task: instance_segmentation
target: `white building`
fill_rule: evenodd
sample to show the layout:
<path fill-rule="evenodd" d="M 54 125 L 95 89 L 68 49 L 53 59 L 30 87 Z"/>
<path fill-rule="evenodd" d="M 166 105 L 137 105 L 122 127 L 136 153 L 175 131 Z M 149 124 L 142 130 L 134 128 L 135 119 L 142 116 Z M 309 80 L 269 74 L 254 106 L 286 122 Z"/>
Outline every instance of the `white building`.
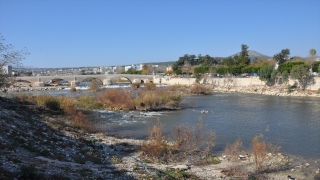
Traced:
<path fill-rule="evenodd" d="M 10 76 L 12 75 L 12 66 L 4 66 L 3 68 L 4 74 L 6 74 Z"/>

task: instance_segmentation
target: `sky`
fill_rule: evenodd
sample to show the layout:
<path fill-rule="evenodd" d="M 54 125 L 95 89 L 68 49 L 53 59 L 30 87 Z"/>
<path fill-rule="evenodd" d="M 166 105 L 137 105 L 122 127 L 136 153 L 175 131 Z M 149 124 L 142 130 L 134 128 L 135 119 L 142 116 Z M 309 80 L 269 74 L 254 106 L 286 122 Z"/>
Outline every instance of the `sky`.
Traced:
<path fill-rule="evenodd" d="M 284 49 L 289 48 L 292 56 L 308 57 L 310 48 L 315 48 L 320 55 L 320 0 L 314 0 L 0 0 L 0 32 L 4 39 L 3 44 L 14 44 L 16 51 L 27 47 L 29 54 L 22 63 L 25 66 L 43 68 L 98 66 L 127 65 L 150 62 L 157 62 L 176 61 L 185 54 L 208 55 L 215 57 L 226 57 L 241 51 L 241 44 L 249 45 L 249 50 L 254 50 L 268 56 L 272 56 Z"/>

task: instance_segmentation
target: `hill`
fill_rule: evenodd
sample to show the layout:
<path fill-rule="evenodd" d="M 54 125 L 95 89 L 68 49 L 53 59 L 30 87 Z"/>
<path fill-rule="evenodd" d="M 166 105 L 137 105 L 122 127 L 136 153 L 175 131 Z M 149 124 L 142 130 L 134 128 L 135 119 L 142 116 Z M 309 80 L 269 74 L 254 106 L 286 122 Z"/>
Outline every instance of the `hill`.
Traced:
<path fill-rule="evenodd" d="M 255 60 L 256 59 L 268 59 L 272 57 L 265 55 L 253 50 L 248 50 L 248 54 L 251 61 L 251 62 Z M 240 52 L 237 53 L 230 56 L 232 57 L 238 55 L 239 57 L 240 53 Z"/>

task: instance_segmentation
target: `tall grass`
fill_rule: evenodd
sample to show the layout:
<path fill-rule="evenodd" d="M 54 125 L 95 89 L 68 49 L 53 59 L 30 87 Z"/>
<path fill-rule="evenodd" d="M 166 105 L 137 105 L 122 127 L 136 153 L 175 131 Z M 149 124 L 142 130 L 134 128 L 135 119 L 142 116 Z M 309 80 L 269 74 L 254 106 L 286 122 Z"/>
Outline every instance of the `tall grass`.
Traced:
<path fill-rule="evenodd" d="M 263 137 L 263 135 L 258 135 L 260 136 L 255 136 L 253 139 L 253 145 L 252 143 L 253 151 L 254 161 L 256 169 L 258 170 L 262 168 L 265 161 L 267 150 L 267 148 L 266 141 L 262 139 Z"/>
<path fill-rule="evenodd" d="M 181 95 L 177 93 L 170 93 L 162 89 L 157 89 L 153 91 L 141 91 L 139 94 L 137 100 L 136 98 L 137 105 L 136 109 L 141 110 L 157 110 L 170 109 L 174 109 L 178 108 L 181 102 Z"/>
<path fill-rule="evenodd" d="M 158 159 L 159 160 L 164 160 L 169 161 L 175 159 L 179 155 L 182 157 L 186 156 L 186 154 L 194 152 L 202 152 L 208 155 L 212 152 L 211 151 L 215 144 L 214 142 L 215 138 L 215 133 L 205 131 L 201 118 L 198 123 L 196 126 L 183 125 L 181 126 L 175 126 L 172 133 L 174 138 L 173 142 L 169 144 L 165 136 L 163 136 L 163 126 L 159 123 L 153 127 L 150 131 L 148 141 L 144 142 L 141 148 L 142 152 L 146 155 L 146 157 L 152 160 Z"/>
<path fill-rule="evenodd" d="M 78 102 L 77 107 L 81 108 L 82 109 L 86 109 L 90 110 L 97 109 L 101 109 L 103 106 L 103 104 L 99 102 L 97 98 L 96 97 L 88 96 L 82 96 L 78 97 Z"/>
<path fill-rule="evenodd" d="M 144 83 L 144 88 L 142 89 L 147 90 L 154 90 L 156 88 L 156 84 L 155 84 L 151 82 L 149 83 Z"/>
<path fill-rule="evenodd" d="M 238 139 L 232 144 L 228 144 L 225 149 L 225 154 L 229 156 L 232 161 L 239 161 L 239 156 L 241 151 L 243 147 L 242 142 L 240 139 Z"/>
<path fill-rule="evenodd" d="M 96 92 L 100 91 L 99 86 L 97 83 L 98 82 L 92 81 L 89 86 L 88 90 L 92 92 Z"/>
<path fill-rule="evenodd" d="M 119 89 L 108 89 L 103 92 L 100 93 L 98 98 L 99 100 L 103 105 L 105 109 L 118 110 L 131 110 L 135 109 L 135 104 L 133 95 L 130 92 Z"/>
<path fill-rule="evenodd" d="M 166 143 L 166 139 L 164 135 L 163 137 L 163 126 L 159 121 L 157 124 L 153 126 L 149 133 L 148 141 L 143 143 L 141 147 L 142 152 L 149 158 L 154 160 L 155 159 L 162 159 L 168 155 L 170 151 L 170 146 Z"/>
<path fill-rule="evenodd" d="M 201 95 L 205 95 L 210 94 L 210 90 L 209 89 L 204 86 L 206 85 L 199 84 L 195 84 L 191 86 L 189 92 L 192 94 Z"/>

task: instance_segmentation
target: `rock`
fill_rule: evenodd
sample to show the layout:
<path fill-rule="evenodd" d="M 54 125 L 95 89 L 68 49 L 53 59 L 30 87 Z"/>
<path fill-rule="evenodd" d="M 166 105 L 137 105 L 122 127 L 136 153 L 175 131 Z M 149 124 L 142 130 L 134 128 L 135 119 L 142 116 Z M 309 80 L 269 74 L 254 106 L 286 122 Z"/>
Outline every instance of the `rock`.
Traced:
<path fill-rule="evenodd" d="M 185 165 L 176 165 L 178 166 L 173 166 L 172 169 L 186 170 L 190 169 L 189 168 L 189 166 Z"/>
<path fill-rule="evenodd" d="M 295 171 L 295 169 L 291 169 L 291 172 Z"/>
<path fill-rule="evenodd" d="M 311 165 L 308 163 L 306 163 L 305 166 L 308 167 Z"/>

